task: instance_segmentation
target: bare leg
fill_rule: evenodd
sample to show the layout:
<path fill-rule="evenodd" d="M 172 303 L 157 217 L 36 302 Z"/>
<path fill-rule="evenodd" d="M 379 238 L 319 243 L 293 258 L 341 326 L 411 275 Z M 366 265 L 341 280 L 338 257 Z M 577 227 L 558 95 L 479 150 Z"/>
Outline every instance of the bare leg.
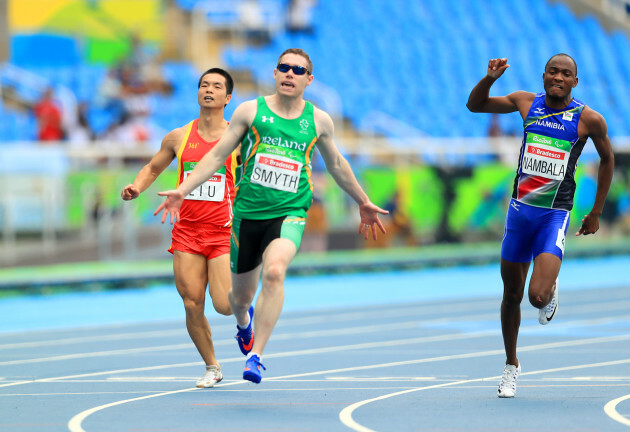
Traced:
<path fill-rule="evenodd" d="M 530 303 L 535 307 L 540 309 L 548 305 L 553 296 L 553 289 L 561 267 L 561 260 L 556 255 L 549 253 L 540 253 L 534 260 L 534 266 L 528 292 Z"/>
<path fill-rule="evenodd" d="M 530 263 L 514 263 L 501 259 L 501 275 L 503 280 L 504 288 L 503 299 L 501 305 L 501 321 L 502 331 L 506 356 L 506 364 L 519 365 L 516 352 L 518 335 L 521 319 L 521 311 L 520 306 L 524 293 L 524 288 Z"/>
<path fill-rule="evenodd" d="M 188 332 L 192 340 L 206 365 L 218 365 L 215 355 L 211 335 L 210 326 L 204 313 L 205 303 L 205 293 L 207 282 L 207 262 L 205 256 L 174 251 L 174 272 L 177 289 L 184 303 L 186 314 L 186 324 Z"/>
<path fill-rule="evenodd" d="M 229 254 L 225 254 L 214 258 L 207 261 L 208 276 L 208 285 L 209 293 L 211 297 L 214 309 L 220 314 L 228 316 L 232 314 L 232 310 L 228 298 L 228 294 L 232 286 L 229 258 Z"/>
<path fill-rule="evenodd" d="M 263 254 L 263 264 L 262 287 L 261 294 L 257 300 L 256 311 L 254 319 L 255 337 L 252 352 L 262 355 L 265 347 L 280 315 L 283 306 L 284 298 L 284 284 L 287 268 L 297 252 L 295 245 L 289 240 L 280 238 L 272 241 Z"/>
<path fill-rule="evenodd" d="M 238 325 L 244 328 L 248 325 L 249 321 L 248 310 L 255 296 L 258 286 L 262 266 L 260 265 L 249 272 L 238 274 L 232 273 L 232 289 L 229 291 L 228 296 L 232 311 L 236 319 Z"/>

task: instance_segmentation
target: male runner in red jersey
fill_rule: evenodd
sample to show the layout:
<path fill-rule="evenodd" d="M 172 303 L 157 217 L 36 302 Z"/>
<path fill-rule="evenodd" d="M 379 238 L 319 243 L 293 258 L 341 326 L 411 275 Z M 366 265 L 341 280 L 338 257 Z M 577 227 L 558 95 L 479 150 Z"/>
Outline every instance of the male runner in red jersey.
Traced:
<path fill-rule="evenodd" d="M 173 255 L 173 264 L 176 287 L 183 300 L 186 312 L 186 325 L 189 334 L 206 364 L 206 374 L 196 382 L 196 387 L 211 388 L 222 379 L 221 369 L 215 356 L 210 327 L 204 312 L 206 285 L 209 291 L 215 310 L 224 316 L 233 314 L 227 296 L 231 286 L 229 261 L 230 241 L 230 231 L 233 215 L 232 210 L 234 195 L 234 173 L 240 153 L 238 148 L 227 159 L 222 167 L 207 181 L 198 187 L 185 198 L 178 220 L 173 229 L 170 251 Z M 199 118 L 182 127 L 173 130 L 164 137 L 160 149 L 148 164 L 141 169 L 133 183 L 126 186 L 121 193 L 123 200 L 132 200 L 148 188 L 177 156 L 178 162 L 177 186 L 182 182 L 206 153 L 218 142 L 229 123 L 224 118 L 224 108 L 230 100 L 233 87 L 233 80 L 227 71 L 219 68 L 212 68 L 203 73 L 198 84 L 198 102 L 200 106 Z"/>

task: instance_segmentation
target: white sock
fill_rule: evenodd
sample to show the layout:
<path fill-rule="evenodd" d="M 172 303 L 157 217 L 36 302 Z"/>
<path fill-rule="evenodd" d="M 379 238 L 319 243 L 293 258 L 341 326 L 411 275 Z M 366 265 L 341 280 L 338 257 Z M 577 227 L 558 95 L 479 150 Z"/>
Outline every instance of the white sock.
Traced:
<path fill-rule="evenodd" d="M 247 324 L 243 326 L 239 324 L 238 325 L 238 320 L 237 323 L 237 327 L 242 330 L 246 330 L 249 326 L 251 320 L 248 312 L 247 316 L 248 318 L 248 322 Z"/>
<path fill-rule="evenodd" d="M 247 355 L 246 360 L 247 360 L 253 356 L 253 355 L 257 355 L 260 361 L 262 362 L 262 357 L 258 354 L 254 352 L 251 352 Z"/>
<path fill-rule="evenodd" d="M 246 330 L 249 326 L 250 323 L 248 322 L 245 326 L 241 326 L 241 325 L 237 323 L 237 327 L 242 330 Z"/>

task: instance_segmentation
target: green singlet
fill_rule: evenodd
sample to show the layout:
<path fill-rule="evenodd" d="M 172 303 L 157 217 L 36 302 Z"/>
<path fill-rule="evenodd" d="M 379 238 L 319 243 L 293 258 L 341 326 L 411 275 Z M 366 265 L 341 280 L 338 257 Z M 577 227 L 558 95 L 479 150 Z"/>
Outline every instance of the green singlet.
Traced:
<path fill-rule="evenodd" d="M 254 120 L 241 145 L 243 168 L 241 180 L 237 186 L 234 207 L 234 215 L 239 218 L 257 220 L 274 218 L 289 215 L 306 217 L 306 213 L 312 203 L 313 187 L 311 179 L 312 155 L 317 138 L 312 103 L 306 101 L 302 114 L 296 119 L 285 119 L 272 112 L 267 105 L 264 97 L 257 97 L 257 110 Z"/>

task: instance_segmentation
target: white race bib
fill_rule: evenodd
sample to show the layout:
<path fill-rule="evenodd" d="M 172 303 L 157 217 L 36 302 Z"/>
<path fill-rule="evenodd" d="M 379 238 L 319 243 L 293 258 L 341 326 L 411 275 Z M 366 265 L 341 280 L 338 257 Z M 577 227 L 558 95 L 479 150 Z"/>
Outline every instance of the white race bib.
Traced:
<path fill-rule="evenodd" d="M 212 177 L 192 191 L 184 199 L 219 202 L 224 201 L 225 189 L 225 184 L 226 178 L 225 174 L 216 173 Z M 184 178 L 185 180 L 192 171 L 184 171 Z"/>
<path fill-rule="evenodd" d="M 567 141 L 559 140 L 535 134 L 528 134 L 523 157 L 522 168 L 523 173 L 555 180 L 563 180 L 566 173 L 570 152 L 570 143 Z"/>
<path fill-rule="evenodd" d="M 295 193 L 297 192 L 299 183 L 300 175 L 303 164 L 292 159 L 276 155 L 266 154 L 256 154 L 255 158 L 255 162 L 250 179 L 251 183 L 255 183 L 267 187 L 278 190 Z"/>

